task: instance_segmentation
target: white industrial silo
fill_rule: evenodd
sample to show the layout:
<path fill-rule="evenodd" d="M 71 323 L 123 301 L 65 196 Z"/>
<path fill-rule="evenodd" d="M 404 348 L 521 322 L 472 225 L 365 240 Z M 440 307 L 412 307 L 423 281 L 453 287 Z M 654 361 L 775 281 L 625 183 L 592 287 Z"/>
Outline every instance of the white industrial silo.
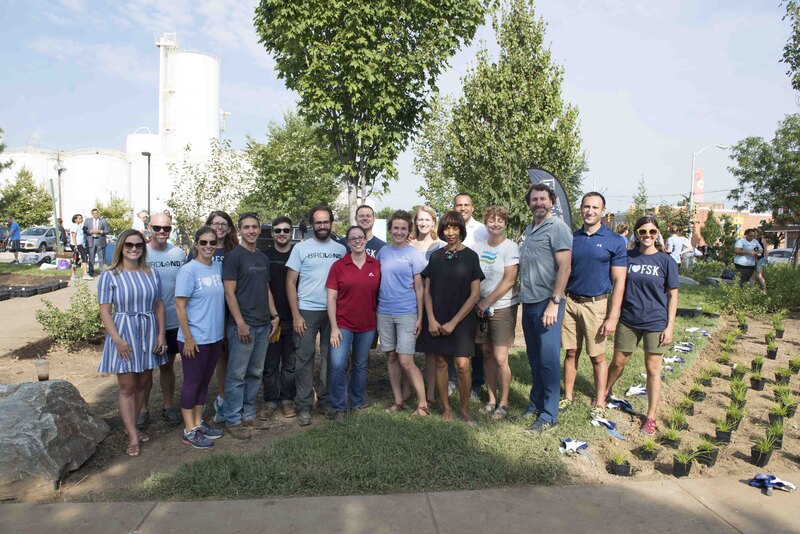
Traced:
<path fill-rule="evenodd" d="M 198 51 L 179 49 L 175 33 L 166 33 L 156 40 L 156 44 L 160 50 L 159 103 L 159 132 L 162 142 L 163 154 L 167 159 L 180 158 L 186 145 L 191 144 L 193 156 L 203 159 L 209 154 L 209 141 L 219 136 L 219 112 L 220 62 L 217 57 Z"/>

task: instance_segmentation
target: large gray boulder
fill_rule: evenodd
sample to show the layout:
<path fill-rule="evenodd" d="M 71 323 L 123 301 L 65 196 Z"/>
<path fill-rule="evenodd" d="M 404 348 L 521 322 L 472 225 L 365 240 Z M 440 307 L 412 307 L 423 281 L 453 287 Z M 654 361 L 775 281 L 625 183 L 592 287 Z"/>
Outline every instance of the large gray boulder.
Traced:
<path fill-rule="evenodd" d="M 109 427 L 101 418 L 93 414 L 79 392 L 70 382 L 60 380 L 18 384 L 0 384 L 0 475 L 0 500 L 14 499 L 34 491 L 42 493 L 57 488 L 61 479 L 67 472 L 75 470 L 94 454 L 97 446 L 109 433 Z"/>

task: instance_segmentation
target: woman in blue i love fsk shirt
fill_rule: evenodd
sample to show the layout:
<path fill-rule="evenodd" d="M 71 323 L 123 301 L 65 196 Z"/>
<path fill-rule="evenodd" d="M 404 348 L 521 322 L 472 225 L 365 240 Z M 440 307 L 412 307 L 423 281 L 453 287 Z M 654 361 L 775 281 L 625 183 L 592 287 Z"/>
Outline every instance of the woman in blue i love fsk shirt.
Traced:
<path fill-rule="evenodd" d="M 647 215 L 638 219 L 634 227 L 635 248 L 628 252 L 628 267 L 625 289 L 619 322 L 615 336 L 614 356 L 608 370 L 607 388 L 609 393 L 621 374 L 632 353 L 642 339 L 645 354 L 646 382 L 648 401 L 648 413 L 640 431 L 648 435 L 654 435 L 656 428 L 656 414 L 661 386 L 661 360 L 667 346 L 672 342 L 674 325 L 678 303 L 678 291 L 679 283 L 677 263 L 663 251 L 662 243 L 658 242 L 659 230 L 658 223 L 655 217 Z"/>

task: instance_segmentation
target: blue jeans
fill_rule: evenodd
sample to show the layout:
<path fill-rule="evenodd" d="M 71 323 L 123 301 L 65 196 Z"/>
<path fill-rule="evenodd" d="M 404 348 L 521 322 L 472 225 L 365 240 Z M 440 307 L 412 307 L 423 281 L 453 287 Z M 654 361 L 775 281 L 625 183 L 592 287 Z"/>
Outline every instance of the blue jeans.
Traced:
<path fill-rule="evenodd" d="M 330 391 L 331 407 L 334 412 L 345 412 L 348 407 L 348 387 L 347 372 L 348 356 L 352 350 L 352 359 L 349 384 L 349 403 L 352 408 L 362 407 L 366 402 L 366 382 L 369 351 L 375 335 L 375 330 L 357 333 L 344 329 L 340 329 L 342 337 L 338 347 L 330 347 Z"/>
<path fill-rule="evenodd" d="M 547 300 L 531 304 L 523 303 L 522 318 L 522 327 L 525 339 L 528 359 L 531 370 L 531 388 L 529 396 L 530 403 L 529 412 L 540 412 L 540 418 L 545 422 L 556 424 L 558 417 L 558 407 L 560 394 L 561 360 L 560 356 L 561 342 L 561 326 L 564 314 L 565 304 L 563 300 L 559 306 L 556 324 L 546 329 L 542 322 L 542 316 L 550 300 Z"/>
<path fill-rule="evenodd" d="M 229 324 L 227 328 L 229 358 L 225 381 L 225 390 L 224 413 L 227 425 L 236 425 L 241 423 L 243 419 L 253 419 L 256 415 L 256 404 L 257 396 L 261 383 L 271 325 L 250 326 L 250 344 L 242 344 L 235 324 Z"/>

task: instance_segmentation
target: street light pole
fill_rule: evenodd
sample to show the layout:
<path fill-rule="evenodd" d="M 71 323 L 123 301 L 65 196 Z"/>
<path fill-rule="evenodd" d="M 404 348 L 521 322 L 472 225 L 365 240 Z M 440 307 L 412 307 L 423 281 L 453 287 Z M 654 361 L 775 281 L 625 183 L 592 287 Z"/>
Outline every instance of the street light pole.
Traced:
<path fill-rule="evenodd" d="M 150 203 L 151 193 L 150 189 L 151 177 L 151 152 L 144 151 L 140 153 L 147 158 L 147 209 L 148 217 L 150 214 Z"/>
<path fill-rule="evenodd" d="M 695 171 L 696 157 L 709 148 L 714 147 L 725 151 L 731 147 L 729 145 L 719 144 L 710 144 L 697 151 L 692 154 L 692 166 L 691 171 L 688 208 L 689 210 L 689 229 L 688 237 L 691 243 L 693 235 L 694 217 L 694 197 L 695 175 Z"/>

